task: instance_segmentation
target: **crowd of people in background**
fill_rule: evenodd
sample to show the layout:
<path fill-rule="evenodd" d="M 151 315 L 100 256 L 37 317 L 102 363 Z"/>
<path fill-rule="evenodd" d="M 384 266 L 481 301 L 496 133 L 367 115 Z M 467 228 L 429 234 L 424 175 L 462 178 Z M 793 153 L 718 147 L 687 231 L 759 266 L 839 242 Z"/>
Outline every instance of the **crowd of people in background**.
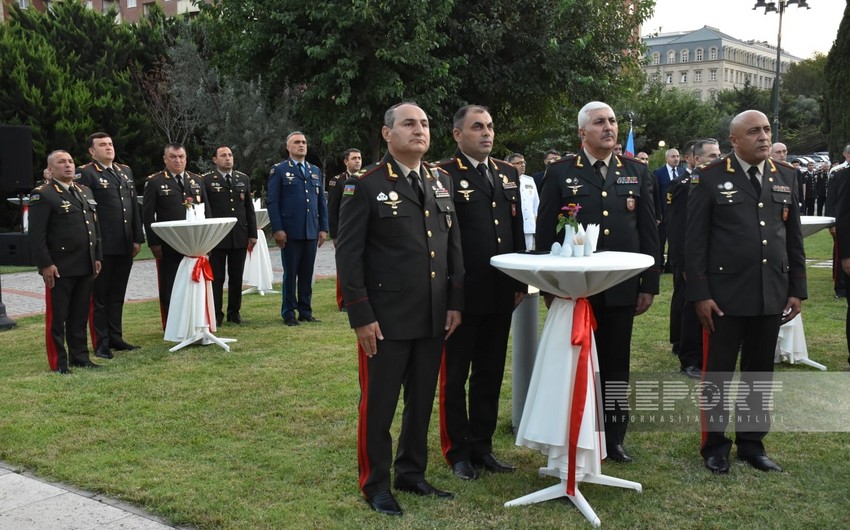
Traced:
<path fill-rule="evenodd" d="M 744 111 L 730 122 L 731 152 L 722 153 L 717 139 L 701 138 L 664 152 L 665 164 L 649 169 L 647 152 L 622 153 L 616 113 L 604 102 L 590 102 L 578 113 L 577 132 L 582 147 L 577 153 L 545 152 L 542 171 L 527 176 L 525 155 L 512 152 L 505 161 L 492 157 L 496 128 L 488 108 L 466 104 L 454 115 L 452 133 L 458 147 L 451 157 L 432 165 L 423 160 L 431 144 L 427 111 L 406 101 L 387 109 L 380 132 L 388 150 L 383 159 L 362 169 L 362 152 L 352 147 L 341 155 L 346 170 L 326 182 L 321 169 L 307 161 L 308 139 L 297 130 L 286 137 L 287 157 L 270 169 L 267 200 L 272 236 L 280 250 L 284 273 L 280 317 L 288 327 L 320 323 L 312 308 L 312 280 L 317 251 L 329 236 L 334 241 L 337 267 L 337 307 L 346 312 L 357 339 L 361 389 L 357 447 L 361 491 L 373 510 L 394 516 L 403 513 L 390 488 L 440 498 L 453 496 L 426 481 L 427 435 L 438 378 L 442 452 L 454 476 L 465 481 L 516 470 L 492 452 L 513 311 L 528 289 L 489 264 L 494 255 L 549 248 L 564 237 L 555 228 L 566 203 L 580 204 L 582 222 L 601 226 L 597 249 L 645 253 L 655 264 L 637 276 L 588 298 L 595 318 L 603 401 L 609 388 L 629 383 L 632 333 L 636 317 L 650 309 L 664 272 L 673 274 L 668 336 L 684 376 L 725 386 L 739 359 L 744 380 L 771 374 L 779 326 L 796 317 L 807 294 L 800 216 L 835 215 L 836 296 L 845 296 L 843 279 L 850 273 L 850 213 L 847 180 L 850 145 L 846 146 L 842 165 L 794 157 L 788 164 L 786 145 L 770 142 L 770 124 L 762 112 Z M 181 254 L 150 229 L 154 222 L 184 219 L 187 207 L 204 203 L 206 217 L 236 217 L 237 223 L 211 253 L 215 323 L 242 324 L 241 289 L 245 256 L 259 238 L 250 177 L 238 171 L 230 146 L 220 145 L 210 155 L 216 169 L 201 176 L 186 170 L 186 147 L 170 142 L 163 149 L 163 170 L 147 177 L 140 207 L 131 168 L 118 163 L 110 135 L 96 132 L 88 138 L 90 162 L 77 168 L 68 152 L 57 150 L 48 155 L 45 183 L 31 192 L 30 235 L 35 259 L 47 290 L 47 349 L 50 368 L 64 375 L 73 367 L 96 368 L 86 345 L 86 321 L 91 318 L 94 356 L 111 360 L 114 351 L 139 349 L 125 340 L 121 312 L 132 262 L 145 239 L 157 261 L 161 320 L 164 329 Z M 765 421 L 756 426 L 737 424 L 737 457 L 762 471 L 782 471 L 764 449 L 770 415 L 754 401 L 746 404 Z M 731 446 L 722 410 L 708 409 L 700 453 L 712 473 L 728 473 Z M 619 401 L 603 413 L 607 459 L 622 463 L 633 461 L 624 444 L 630 416 Z M 390 430 L 402 386 L 404 408 L 399 445 L 394 459 Z M 228 303 L 223 301 L 226 276 Z"/>

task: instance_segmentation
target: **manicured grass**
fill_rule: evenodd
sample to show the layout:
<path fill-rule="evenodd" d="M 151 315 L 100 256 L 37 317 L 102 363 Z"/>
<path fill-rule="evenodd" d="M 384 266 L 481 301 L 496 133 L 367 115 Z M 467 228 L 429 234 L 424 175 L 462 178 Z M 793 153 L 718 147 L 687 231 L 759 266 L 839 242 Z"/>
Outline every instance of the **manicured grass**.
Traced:
<path fill-rule="evenodd" d="M 457 499 L 446 502 L 398 494 L 406 515 L 399 519 L 377 515 L 363 504 L 357 487 L 356 412 L 359 395 L 354 337 L 344 313 L 336 311 L 333 279 L 316 283 L 314 308 L 322 323 L 286 328 L 279 317 L 280 295 L 245 296 L 242 326 L 225 325 L 217 335 L 238 338 L 230 354 L 215 346 L 194 346 L 170 354 L 160 332 L 156 302 L 127 304 L 125 338 L 144 347 L 138 352 L 121 352 L 97 371 L 79 369 L 65 378 L 49 373 L 44 352 L 42 316 L 19 319 L 17 328 L 0 335 L 0 458 L 41 476 L 137 503 L 174 522 L 204 528 L 250 529 L 295 528 L 581 528 L 590 526 L 566 498 L 526 507 L 504 508 L 503 502 L 555 483 L 536 474 L 546 459 L 530 449 L 515 447 L 510 429 L 511 373 L 506 374 L 495 453 L 518 466 L 516 475 L 487 475 L 472 484 L 455 480 L 440 455 L 436 413 L 431 427 L 429 481 L 456 493 Z M 787 472 L 767 475 L 735 461 L 730 476 L 714 477 L 704 469 L 698 453 L 699 432 L 687 433 L 630 432 L 626 445 L 637 461 L 630 465 L 603 464 L 605 473 L 643 483 L 644 493 L 585 484 L 582 491 L 607 528 L 792 528 L 847 527 L 850 523 L 846 489 L 850 471 L 848 434 L 771 433 L 766 440 L 769 452 Z M 846 370 L 845 302 L 833 300 L 830 270 L 809 268 L 809 300 L 803 304 L 810 356 L 835 371 Z M 671 276 L 664 275 L 662 290 L 650 311 L 636 320 L 632 358 L 633 372 L 673 372 L 679 369 L 666 338 Z M 824 231 L 806 240 L 809 257 L 826 261 L 831 254 L 831 239 Z M 781 365 L 778 370 L 814 371 L 807 367 Z"/>

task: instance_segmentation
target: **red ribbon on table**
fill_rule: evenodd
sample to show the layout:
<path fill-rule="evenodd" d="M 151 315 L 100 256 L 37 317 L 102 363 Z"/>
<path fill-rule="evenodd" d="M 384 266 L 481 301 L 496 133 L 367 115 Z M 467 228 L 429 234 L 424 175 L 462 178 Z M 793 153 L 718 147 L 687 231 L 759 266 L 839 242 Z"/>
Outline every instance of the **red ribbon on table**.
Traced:
<path fill-rule="evenodd" d="M 568 455 L 568 476 L 566 493 L 570 496 L 575 496 L 576 479 L 576 458 L 577 446 L 588 388 L 588 366 L 592 352 L 593 332 L 597 326 L 591 306 L 586 298 L 577 298 L 574 310 L 572 326 L 571 345 L 580 346 L 580 351 L 575 376 L 570 414 L 570 419 Z"/>
<path fill-rule="evenodd" d="M 192 272 L 192 280 L 195 282 L 200 282 L 203 274 L 204 279 L 209 281 L 213 280 L 213 272 L 207 256 L 199 256 L 197 260 Z"/>

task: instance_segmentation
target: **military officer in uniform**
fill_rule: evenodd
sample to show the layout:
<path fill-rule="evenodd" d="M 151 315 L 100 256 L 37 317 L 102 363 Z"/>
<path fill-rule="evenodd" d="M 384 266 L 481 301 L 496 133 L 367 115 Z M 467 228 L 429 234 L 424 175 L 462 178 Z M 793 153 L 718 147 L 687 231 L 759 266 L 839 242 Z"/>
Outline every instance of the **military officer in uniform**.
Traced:
<path fill-rule="evenodd" d="M 213 273 L 212 287 L 217 325 L 221 325 L 225 316 L 222 308 L 225 270 L 228 278 L 228 300 L 226 317 L 228 322 L 241 324 L 242 279 L 247 252 L 251 251 L 256 243 L 257 227 L 249 176 L 234 169 L 234 159 L 231 149 L 227 146 L 217 146 L 212 159 L 216 169 L 202 176 L 203 182 L 207 197 L 207 205 L 212 217 L 233 217 L 238 220 L 226 237 L 219 242 L 210 253 L 210 262 Z"/>
<path fill-rule="evenodd" d="M 419 495 L 451 498 L 453 494 L 436 489 L 425 480 L 427 461 L 427 437 L 443 344 L 461 323 L 463 269 L 460 235 L 452 199 L 452 182 L 447 174 L 422 162 L 430 142 L 429 121 L 424 111 L 414 103 L 400 103 L 387 110 L 381 133 L 388 146 L 388 155 L 344 184 L 336 257 L 350 324 L 357 334 L 361 394 L 360 398 L 357 447 L 360 488 L 371 508 L 383 514 L 402 515 L 402 511 L 390 490 L 390 467 L 393 463 L 390 429 L 402 384 L 404 388 L 404 411 L 395 462 L 395 489 Z"/>
<path fill-rule="evenodd" d="M 287 326 L 297 326 L 301 322 L 320 322 L 312 313 L 312 279 L 318 247 L 323 245 L 329 228 L 327 204 L 323 189 L 323 177 L 320 169 L 306 161 L 307 141 L 303 133 L 296 131 L 289 134 L 286 141 L 289 157 L 272 168 L 268 182 L 268 198 L 267 207 L 274 238 L 280 250 L 284 270 L 283 279 L 281 316 Z M 296 308 L 299 315 L 295 317 Z"/>
<path fill-rule="evenodd" d="M 704 330 L 703 396 L 705 403 L 701 409 L 703 424 L 701 451 L 706 467 L 713 473 L 728 473 L 732 440 L 724 435 L 730 414 L 736 418 L 737 457 L 762 471 L 782 471 L 766 454 L 763 439 L 769 429 L 770 415 L 764 406 L 765 397 L 761 388 L 769 388 L 780 324 L 792 319 L 800 312 L 802 300 L 807 297 L 805 262 L 797 193 L 796 172 L 792 166 L 769 158 L 771 129 L 768 119 L 762 112 L 751 110 L 736 115 L 729 124 L 733 152 L 699 168 L 694 176 L 695 184 L 689 196 L 686 246 L 687 292 Z M 743 403 L 729 396 L 727 387 L 735 370 L 740 350 L 741 382 L 748 387 Z M 733 400 L 736 410 L 726 410 Z"/>
<path fill-rule="evenodd" d="M 687 207 L 688 197 L 692 184 L 692 173 L 687 173 L 671 182 L 667 192 L 667 200 L 668 204 L 664 221 L 667 225 L 668 243 L 668 258 L 672 266 L 673 278 L 673 292 L 671 297 L 670 320 L 671 338 L 677 336 L 679 340 L 678 345 L 674 345 L 674 353 L 679 357 L 681 373 L 692 379 L 701 379 L 702 353 L 701 326 L 694 311 L 693 303 L 686 301 L 685 262 L 685 232 L 688 212 Z M 696 166 L 708 163 L 720 156 L 719 143 L 714 139 L 701 139 L 693 144 L 693 159 Z"/>
<path fill-rule="evenodd" d="M 72 157 L 65 151 L 58 150 L 49 154 L 47 164 L 53 179 L 30 192 L 29 239 L 33 257 L 46 286 L 46 346 L 50 369 L 66 375 L 73 366 L 98 367 L 90 360 L 86 342 L 86 324 L 93 281 L 100 271 L 102 257 L 94 196 L 88 188 L 74 184 L 75 167 Z"/>
<path fill-rule="evenodd" d="M 494 473 L 514 472 L 514 467 L 497 459 L 493 453 L 492 439 L 497 423 L 498 407 L 513 309 L 521 300 L 526 287 L 490 265 L 490 258 L 495 255 L 520 251 L 525 249 L 518 171 L 510 163 L 490 157 L 495 135 L 494 124 L 487 108 L 468 104 L 457 111 L 453 120 L 453 135 L 459 148 L 451 159 L 440 163 L 440 167 L 451 175 L 454 191 L 453 198 L 460 227 L 464 266 L 464 324 L 447 342 L 443 361 L 440 412 L 443 454 L 457 477 L 467 481 L 478 478 L 477 466 Z M 469 384 L 468 409 L 466 388 Z"/>
<path fill-rule="evenodd" d="M 96 357 L 111 359 L 113 355 L 110 350 L 134 350 L 140 347 L 126 342 L 123 338 L 122 316 L 125 295 L 133 260 L 138 253 L 144 240 L 140 208 L 132 172 L 128 166 L 115 162 L 115 151 L 111 137 L 103 132 L 97 132 L 89 136 L 87 143 L 92 161 L 78 169 L 78 183 L 87 187 L 91 190 L 97 203 L 97 211 L 100 229 L 103 258 L 101 270 L 93 285 L 92 310 L 89 316 L 92 330 L 92 339 Z"/>
<path fill-rule="evenodd" d="M 343 189 L 347 179 L 354 175 L 361 169 L 362 161 L 361 152 L 355 148 L 349 148 L 343 154 L 343 161 L 347 170 L 328 181 L 328 200 L 329 234 L 331 239 L 336 239 L 338 231 L 339 217 L 339 212 Z M 338 273 L 336 279 L 336 298 L 338 307 L 340 311 L 345 311 L 345 307 L 342 295 L 341 286 Z"/>
<path fill-rule="evenodd" d="M 207 202 L 207 196 L 201 177 L 186 170 L 187 155 L 184 146 L 178 143 L 170 143 L 165 146 L 163 157 L 166 169 L 147 177 L 143 194 L 143 221 L 150 249 L 157 261 L 159 281 L 159 294 L 162 325 L 164 330 L 169 309 L 171 293 L 179 264 L 183 257 L 179 252 L 160 239 L 150 226 L 154 222 L 186 220 L 186 210 L 196 204 Z M 205 207 L 205 217 L 211 217 L 210 209 Z"/>
<path fill-rule="evenodd" d="M 585 105 L 578 114 L 579 135 L 584 148 L 576 155 L 569 155 L 550 165 L 544 178 L 538 213 L 536 241 L 539 249 L 549 249 L 556 239 L 563 239 L 563 232 L 556 234 L 557 219 L 562 207 L 570 203 L 580 204 L 581 208 L 578 218 L 580 224 L 598 224 L 600 228 L 597 250 L 637 252 L 652 256 L 657 263 L 641 274 L 589 298 L 597 323 L 596 337 L 603 397 L 607 457 L 620 463 L 633 460 L 623 447 L 628 421 L 628 403 L 615 398 L 611 406 L 604 399 L 608 390 L 627 385 L 629 380 L 630 344 L 634 317 L 647 311 L 659 289 L 660 267 L 659 243 L 655 212 L 652 177 L 644 163 L 632 157 L 613 155 L 618 131 L 617 119 L 609 105 L 596 101 Z"/>

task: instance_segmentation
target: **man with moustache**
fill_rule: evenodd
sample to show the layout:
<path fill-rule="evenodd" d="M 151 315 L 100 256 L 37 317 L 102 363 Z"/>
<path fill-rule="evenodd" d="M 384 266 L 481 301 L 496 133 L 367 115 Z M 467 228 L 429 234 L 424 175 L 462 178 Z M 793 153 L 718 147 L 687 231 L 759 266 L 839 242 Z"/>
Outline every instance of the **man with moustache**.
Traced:
<path fill-rule="evenodd" d="M 86 341 L 86 324 L 93 282 L 100 271 L 102 256 L 94 196 L 88 188 L 74 184 L 75 167 L 72 157 L 65 151 L 58 150 L 50 153 L 47 162 L 52 179 L 30 193 L 29 236 L 33 259 L 46 286 L 46 346 L 50 368 L 61 374 L 68 374 L 73 366 L 96 368 L 100 366 L 90 361 Z"/>
<path fill-rule="evenodd" d="M 558 215 L 566 204 L 575 203 L 581 206 L 578 222 L 599 224 L 600 229 L 597 250 L 637 252 L 652 256 L 656 263 L 640 275 L 619 284 L 589 298 L 597 323 L 596 338 L 603 401 L 606 405 L 604 416 L 607 457 L 617 462 L 631 462 L 632 458 L 623 446 L 629 418 L 628 403 L 615 398 L 611 407 L 605 399 L 608 389 L 623 388 L 628 384 L 631 340 L 634 317 L 647 311 L 658 291 L 661 271 L 652 179 L 646 165 L 635 158 L 613 155 L 618 131 L 617 119 L 610 106 L 596 100 L 585 105 L 578 114 L 579 136 L 584 147 L 579 154 L 567 156 L 549 166 L 540 194 L 541 202 L 538 212 L 536 240 L 539 248 L 548 250 L 556 239 L 562 240 L 564 236 L 556 233 Z M 551 304 L 552 296 L 546 295 L 547 302 Z"/>
<path fill-rule="evenodd" d="M 390 465 L 395 469 L 395 489 L 417 495 L 451 499 L 453 495 L 433 487 L 424 479 L 427 462 L 427 435 L 443 345 L 460 324 L 463 305 L 463 265 L 459 230 L 452 201 L 452 182 L 447 174 L 421 161 L 430 146 L 429 118 L 417 104 L 405 102 L 387 109 L 381 131 L 389 153 L 378 163 L 368 167 L 356 177 L 350 177 L 344 187 L 336 254 L 336 260 L 350 324 L 357 336 L 361 394 L 359 408 L 357 447 L 360 489 L 371 508 L 387 515 L 402 515 L 402 510 L 390 490 Z M 404 388 L 404 408 L 396 458 L 393 464 L 391 426 L 402 384 Z"/>
<path fill-rule="evenodd" d="M 770 414 L 763 404 L 767 399 L 758 388 L 769 388 L 774 365 L 775 350 L 780 325 L 792 319 L 801 311 L 801 301 L 807 297 L 805 259 L 797 199 L 796 175 L 793 166 L 769 158 L 771 131 L 769 119 L 761 112 L 749 110 L 736 115 L 730 123 L 730 138 L 734 152 L 698 169 L 694 177 L 697 181 L 689 195 L 686 245 L 687 291 L 704 330 L 703 398 L 706 402 L 701 408 L 703 427 L 701 451 L 707 469 L 716 474 L 728 474 L 732 440 L 724 435 L 730 416 L 736 417 L 737 457 L 761 471 L 782 471 L 766 454 L 763 440 L 769 428 Z M 749 391 L 744 397 L 731 398 L 728 387 L 735 370 L 740 350 L 741 381 Z M 733 401 L 736 409 L 729 412 L 724 405 Z"/>
<path fill-rule="evenodd" d="M 273 167 L 268 180 L 268 196 L 267 207 L 274 238 L 281 251 L 281 257 L 284 269 L 281 315 L 286 326 L 297 326 L 301 322 L 321 322 L 312 313 L 312 281 L 317 251 L 324 243 L 329 227 L 327 204 L 324 192 L 323 176 L 320 169 L 306 161 L 308 145 L 305 135 L 298 130 L 287 135 L 286 144 L 289 157 Z"/>
<path fill-rule="evenodd" d="M 521 300 L 526 287 L 490 265 L 490 258 L 495 255 L 525 250 L 518 172 L 509 163 L 490 157 L 496 132 L 488 108 L 476 105 L 467 105 L 457 110 L 453 120 L 453 136 L 459 147 L 452 158 L 439 164 L 451 176 L 454 192 L 453 198 L 460 228 L 464 267 L 464 324 L 447 342 L 441 372 L 440 401 L 441 436 L 443 453 L 455 476 L 464 480 L 476 480 L 479 475 L 475 468 L 482 468 L 492 473 L 514 473 L 515 467 L 497 459 L 493 452 L 492 439 L 498 419 L 498 407 L 513 309 Z M 467 380 L 469 387 L 467 410 Z"/>
<path fill-rule="evenodd" d="M 252 250 L 257 241 L 257 227 L 249 176 L 234 169 L 234 159 L 231 149 L 224 145 L 216 147 L 212 160 L 217 169 L 203 175 L 203 181 L 208 200 L 207 205 L 212 217 L 234 217 L 237 221 L 229 233 L 216 246 L 210 253 L 210 263 L 213 273 L 212 287 L 217 325 L 220 326 L 225 316 L 223 309 L 223 287 L 226 271 L 228 279 L 228 301 L 226 317 L 227 321 L 238 325 L 242 323 L 241 311 L 243 274 L 247 253 Z"/>
<path fill-rule="evenodd" d="M 92 307 L 90 318 L 95 354 L 98 358 L 112 359 L 113 355 L 110 350 L 134 350 L 140 347 L 129 343 L 123 339 L 122 317 L 125 294 L 134 257 L 138 254 L 144 239 L 140 209 L 132 171 L 128 166 L 115 162 L 115 151 L 111 137 L 103 132 L 96 132 L 88 137 L 87 144 L 92 161 L 78 169 L 79 176 L 78 183 L 89 188 L 93 194 L 96 202 L 103 257 L 101 270 L 93 284 Z"/>
<path fill-rule="evenodd" d="M 329 235 L 331 239 L 336 239 L 338 231 L 340 206 L 344 186 L 347 179 L 354 175 L 361 169 L 362 161 L 361 152 L 355 148 L 349 148 L 343 154 L 343 161 L 346 168 L 345 171 L 329 180 L 328 185 L 328 199 Z M 342 295 L 341 287 L 338 273 L 336 279 L 336 298 L 338 307 L 340 311 L 345 311 L 345 307 Z"/>
<path fill-rule="evenodd" d="M 143 196 L 142 214 L 149 247 L 157 262 L 159 285 L 159 295 L 162 325 L 165 330 L 171 295 L 176 274 L 183 255 L 162 240 L 151 228 L 152 223 L 165 221 L 186 220 L 186 209 L 191 205 L 208 202 L 201 176 L 186 171 L 187 153 L 181 143 L 170 143 L 165 146 L 163 157 L 166 169 L 149 176 L 146 181 Z M 205 217 L 212 217 L 210 209 L 205 207 Z"/>

